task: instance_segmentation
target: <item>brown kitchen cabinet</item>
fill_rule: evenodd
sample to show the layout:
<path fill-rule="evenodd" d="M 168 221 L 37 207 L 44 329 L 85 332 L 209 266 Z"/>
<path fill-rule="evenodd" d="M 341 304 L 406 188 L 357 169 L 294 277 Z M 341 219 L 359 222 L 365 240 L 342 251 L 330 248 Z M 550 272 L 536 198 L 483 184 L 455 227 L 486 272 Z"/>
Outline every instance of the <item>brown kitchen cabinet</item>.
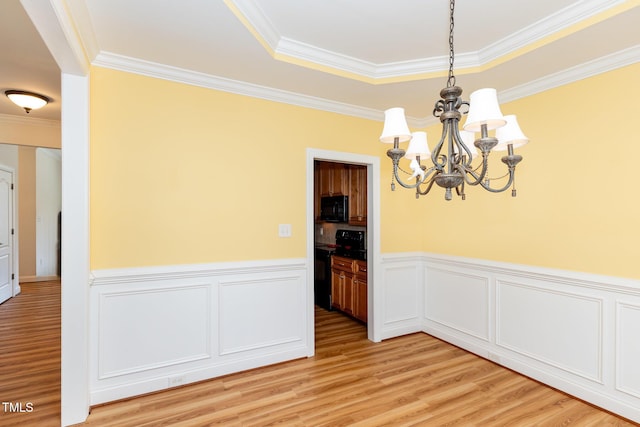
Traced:
<path fill-rule="evenodd" d="M 354 263 L 355 271 L 353 283 L 354 299 L 354 309 L 353 316 L 366 323 L 368 319 L 368 306 L 367 277 L 367 265 L 366 261 L 360 260 L 356 260 Z"/>
<path fill-rule="evenodd" d="M 333 255 L 331 258 L 331 269 L 332 307 L 344 312 L 348 312 L 350 315 L 353 311 L 352 302 L 352 293 L 353 275 L 352 260 L 348 258 Z"/>
<path fill-rule="evenodd" d="M 366 166 L 358 165 L 350 165 L 334 162 L 316 161 L 314 166 L 314 209 L 316 221 L 320 221 L 320 197 L 345 195 L 349 197 L 349 215 L 348 222 L 350 225 L 367 226 L 367 170 Z"/>
<path fill-rule="evenodd" d="M 367 272 L 366 261 L 354 260 L 349 258 L 333 255 L 331 263 L 332 279 L 332 307 L 358 319 L 366 323 L 367 321 Z"/>
<path fill-rule="evenodd" d="M 349 225 L 367 225 L 367 170 L 366 166 L 356 165 L 349 165 Z"/>
<path fill-rule="evenodd" d="M 347 165 L 341 163 L 325 162 L 319 162 L 318 172 L 319 192 L 320 196 L 331 196 L 348 195 L 349 190 L 348 179 L 349 179 Z"/>

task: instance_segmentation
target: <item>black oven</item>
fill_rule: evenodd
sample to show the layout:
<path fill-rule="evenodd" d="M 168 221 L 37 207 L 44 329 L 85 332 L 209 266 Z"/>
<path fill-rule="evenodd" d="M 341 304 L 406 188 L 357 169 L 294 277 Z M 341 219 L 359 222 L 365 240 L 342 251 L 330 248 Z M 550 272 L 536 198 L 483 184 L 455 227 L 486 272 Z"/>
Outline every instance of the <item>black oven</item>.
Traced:
<path fill-rule="evenodd" d="M 331 310 L 331 257 L 333 250 L 326 248 L 321 248 L 315 247 L 315 253 L 314 276 L 314 300 L 315 304 L 327 310 Z"/>
<path fill-rule="evenodd" d="M 366 235 L 365 231 L 353 230 L 344 230 L 340 229 L 336 231 L 336 247 L 335 254 L 341 256 L 361 260 L 367 260 L 366 242 Z"/>

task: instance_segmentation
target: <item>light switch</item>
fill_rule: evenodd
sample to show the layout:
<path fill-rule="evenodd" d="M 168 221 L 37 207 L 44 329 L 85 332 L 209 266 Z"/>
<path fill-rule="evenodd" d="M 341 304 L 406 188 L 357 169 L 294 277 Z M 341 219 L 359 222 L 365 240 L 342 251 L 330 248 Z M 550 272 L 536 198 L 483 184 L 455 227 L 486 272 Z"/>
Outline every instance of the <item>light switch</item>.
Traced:
<path fill-rule="evenodd" d="M 291 237 L 292 232 L 291 225 L 292 224 L 279 224 L 279 237 Z"/>

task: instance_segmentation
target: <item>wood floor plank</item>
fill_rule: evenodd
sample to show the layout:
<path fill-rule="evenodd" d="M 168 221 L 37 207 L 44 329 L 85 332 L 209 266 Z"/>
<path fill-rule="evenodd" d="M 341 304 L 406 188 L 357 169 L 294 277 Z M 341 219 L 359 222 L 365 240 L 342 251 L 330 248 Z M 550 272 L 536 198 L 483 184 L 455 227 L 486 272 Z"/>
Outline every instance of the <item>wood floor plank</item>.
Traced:
<path fill-rule="evenodd" d="M 272 426 L 444 426 L 639 426 L 428 335 L 419 333 L 374 343 L 368 341 L 365 326 L 343 315 L 316 308 L 316 356 L 242 372 L 186 386 L 95 407 L 84 426 L 121 427 Z M 24 284 L 22 295 L 0 306 L 0 396 L 3 401 L 32 402 L 34 409 L 31 413 L 0 413 L 0 426 L 58 426 L 60 422 L 60 305 L 59 282 Z"/>

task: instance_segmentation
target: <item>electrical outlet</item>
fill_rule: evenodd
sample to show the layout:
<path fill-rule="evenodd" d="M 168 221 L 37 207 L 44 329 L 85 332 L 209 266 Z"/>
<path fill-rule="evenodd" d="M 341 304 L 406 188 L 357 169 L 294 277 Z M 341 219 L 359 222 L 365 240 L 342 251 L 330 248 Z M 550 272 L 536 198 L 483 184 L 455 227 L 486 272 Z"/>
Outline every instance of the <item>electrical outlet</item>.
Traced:
<path fill-rule="evenodd" d="M 168 378 L 168 385 L 169 387 L 173 387 L 181 385 L 185 383 L 185 377 L 183 376 L 174 376 Z"/>

